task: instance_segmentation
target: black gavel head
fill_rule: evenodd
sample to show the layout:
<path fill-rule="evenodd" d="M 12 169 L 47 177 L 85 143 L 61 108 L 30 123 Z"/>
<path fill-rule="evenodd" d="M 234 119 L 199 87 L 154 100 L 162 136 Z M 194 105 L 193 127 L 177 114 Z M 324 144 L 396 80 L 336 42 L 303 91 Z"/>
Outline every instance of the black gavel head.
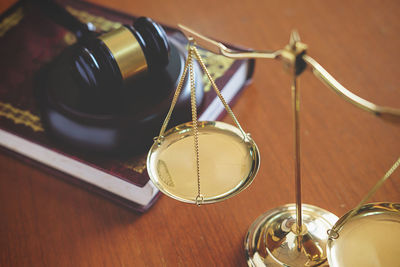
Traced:
<path fill-rule="evenodd" d="M 85 41 L 78 47 L 76 55 L 73 61 L 73 71 L 74 75 L 83 86 L 87 88 L 115 88 L 137 76 L 142 75 L 147 72 L 153 73 L 162 70 L 168 65 L 169 57 L 169 46 L 166 34 L 162 27 L 151 19 L 144 17 L 136 19 L 133 26 L 125 25 L 117 29 L 94 38 L 90 38 Z"/>

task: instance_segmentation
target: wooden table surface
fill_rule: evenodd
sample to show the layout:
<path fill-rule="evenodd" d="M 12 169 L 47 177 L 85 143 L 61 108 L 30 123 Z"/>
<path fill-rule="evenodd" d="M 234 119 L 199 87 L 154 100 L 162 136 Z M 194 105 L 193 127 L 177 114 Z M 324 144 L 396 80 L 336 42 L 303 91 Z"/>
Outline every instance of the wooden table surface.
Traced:
<path fill-rule="evenodd" d="M 289 76 L 283 71 L 281 63 L 269 60 L 258 60 L 253 81 L 233 107 L 234 112 L 245 129 L 250 132 L 257 143 L 261 154 L 261 168 L 253 184 L 241 194 L 221 203 L 198 207 L 181 203 L 164 196 L 145 214 L 136 214 L 97 195 L 53 177 L 48 173 L 0 153 L 0 266 L 246 266 L 242 240 L 250 224 L 265 211 L 294 201 L 292 114 Z M 297 28 L 303 41 L 309 45 L 308 54 L 316 59 L 341 82 L 355 93 L 379 104 L 400 107 L 400 70 L 397 64 L 400 60 L 400 1 L 260 1 L 164 0 L 142 1 L 120 0 L 90 0 L 106 6 L 133 14 L 149 16 L 162 23 L 172 25 L 182 23 L 204 34 L 228 42 L 258 49 L 278 49 L 287 44 L 291 29 Z M 390 123 L 354 107 L 340 98 L 307 72 L 300 76 L 303 191 L 304 202 L 322 207 L 340 216 L 356 205 L 366 193 L 400 155 L 400 123 Z M 400 201 L 400 170 L 373 197 L 373 201 Z"/>

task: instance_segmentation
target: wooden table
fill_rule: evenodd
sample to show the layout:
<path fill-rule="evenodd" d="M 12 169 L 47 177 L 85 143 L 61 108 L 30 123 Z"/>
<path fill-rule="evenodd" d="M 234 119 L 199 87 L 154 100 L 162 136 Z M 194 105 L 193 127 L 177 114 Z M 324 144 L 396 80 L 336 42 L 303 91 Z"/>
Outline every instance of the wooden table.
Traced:
<path fill-rule="evenodd" d="M 244 92 L 232 109 L 242 124 L 252 135 L 260 148 L 262 164 L 257 177 L 251 186 L 241 194 L 222 203 L 198 207 L 184 204 L 162 196 L 152 209 L 143 215 L 136 214 L 101 197 L 55 178 L 48 173 L 0 153 L 0 266 L 246 266 L 243 244 L 243 238 L 250 224 L 263 212 L 281 205 L 294 202 L 292 115 L 289 77 L 282 69 L 281 63 L 269 60 L 259 60 L 257 64 L 253 82 Z M 287 44 L 291 29 L 297 28 L 303 41 L 309 45 L 309 54 L 316 59 L 341 82 L 355 93 L 379 104 L 400 107 L 400 71 L 398 65 L 400 58 L 400 1 L 394 1 L 255 1 L 206 1 L 184 0 L 168 1 L 90 0 L 129 13 L 149 16 L 162 23 L 172 25 L 182 23 L 206 35 L 237 44 L 258 49 L 278 49 Z M 324 208 L 340 216 L 356 205 L 366 193 L 400 155 L 400 125 L 384 121 L 345 102 L 307 72 L 300 76 L 303 189 L 304 202 Z M 400 170 L 373 196 L 373 201 L 400 201 Z"/>

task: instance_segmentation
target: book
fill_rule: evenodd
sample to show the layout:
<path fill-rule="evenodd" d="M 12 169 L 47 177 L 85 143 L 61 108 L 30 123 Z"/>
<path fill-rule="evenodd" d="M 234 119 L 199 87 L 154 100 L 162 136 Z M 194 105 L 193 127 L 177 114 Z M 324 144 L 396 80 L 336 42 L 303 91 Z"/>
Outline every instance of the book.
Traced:
<path fill-rule="evenodd" d="M 41 119 L 40 110 L 34 96 L 34 81 L 36 73 L 65 49 L 76 41 L 75 35 L 39 13 L 34 5 L 21 1 L 5 12 L 0 18 L 0 70 L 2 74 L 0 80 L 0 144 L 4 150 L 26 161 L 56 172 L 56 176 L 100 194 L 130 209 L 142 212 L 151 207 L 159 195 L 159 191 L 149 179 L 146 169 L 146 153 L 127 155 L 114 155 L 85 152 L 72 150 L 48 135 Z M 227 102 L 232 103 L 251 78 L 254 67 L 254 60 L 231 60 L 204 50 L 199 50 L 204 60 Z M 98 29 L 105 32 L 118 28 L 123 24 L 130 24 L 134 20 L 133 16 L 81 1 L 67 1 L 62 4 L 70 13 L 84 23 L 91 22 Z M 216 120 L 224 116 L 224 108 L 204 75 L 204 98 L 199 111 L 199 120 Z M 168 36 L 185 46 L 183 35 L 172 27 L 165 26 Z"/>

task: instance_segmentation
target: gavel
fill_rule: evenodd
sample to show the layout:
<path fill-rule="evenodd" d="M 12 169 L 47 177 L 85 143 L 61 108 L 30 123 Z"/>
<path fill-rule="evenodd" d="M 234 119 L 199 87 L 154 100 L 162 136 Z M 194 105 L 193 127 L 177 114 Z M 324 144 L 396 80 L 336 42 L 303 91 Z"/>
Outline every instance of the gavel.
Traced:
<path fill-rule="evenodd" d="M 101 34 L 95 31 L 90 23 L 84 24 L 55 2 L 48 0 L 39 0 L 34 2 L 50 18 L 58 24 L 65 27 L 77 37 L 78 42 L 67 48 L 38 72 L 36 86 L 38 104 L 41 110 L 41 117 L 47 133 L 59 143 L 64 144 L 73 149 L 105 153 L 138 153 L 147 150 L 167 113 L 180 77 L 183 71 L 185 55 L 184 42 L 171 39 L 159 24 L 148 18 L 142 17 L 135 19 L 133 25 L 124 25 L 117 29 Z M 176 105 L 176 116 L 171 126 L 190 120 L 190 86 L 186 82 Z M 195 65 L 196 91 L 197 105 L 201 106 L 204 93 L 199 67 Z"/>
<path fill-rule="evenodd" d="M 74 76 L 79 81 L 82 86 L 91 89 L 108 88 L 106 87 L 118 88 L 126 82 L 149 73 L 155 73 L 166 68 L 169 61 L 169 44 L 166 33 L 160 25 L 149 18 L 143 17 L 136 19 L 133 25 L 124 25 L 119 28 L 103 34 L 99 35 L 90 28 L 91 24 L 85 24 L 81 22 L 62 7 L 52 0 L 38 0 L 37 3 L 42 11 L 51 19 L 73 32 L 79 41 L 79 49 L 75 50 L 74 60 L 75 70 Z"/>
<path fill-rule="evenodd" d="M 147 73 L 156 73 L 166 68 L 169 61 L 169 45 L 165 31 L 159 24 L 146 17 L 141 17 L 134 21 L 134 26 L 126 25 L 107 33 L 84 40 L 77 51 L 74 61 L 76 69 L 75 77 L 83 83 L 81 84 L 90 89 L 97 88 L 106 88 L 108 87 L 119 88 L 122 84 Z"/>

